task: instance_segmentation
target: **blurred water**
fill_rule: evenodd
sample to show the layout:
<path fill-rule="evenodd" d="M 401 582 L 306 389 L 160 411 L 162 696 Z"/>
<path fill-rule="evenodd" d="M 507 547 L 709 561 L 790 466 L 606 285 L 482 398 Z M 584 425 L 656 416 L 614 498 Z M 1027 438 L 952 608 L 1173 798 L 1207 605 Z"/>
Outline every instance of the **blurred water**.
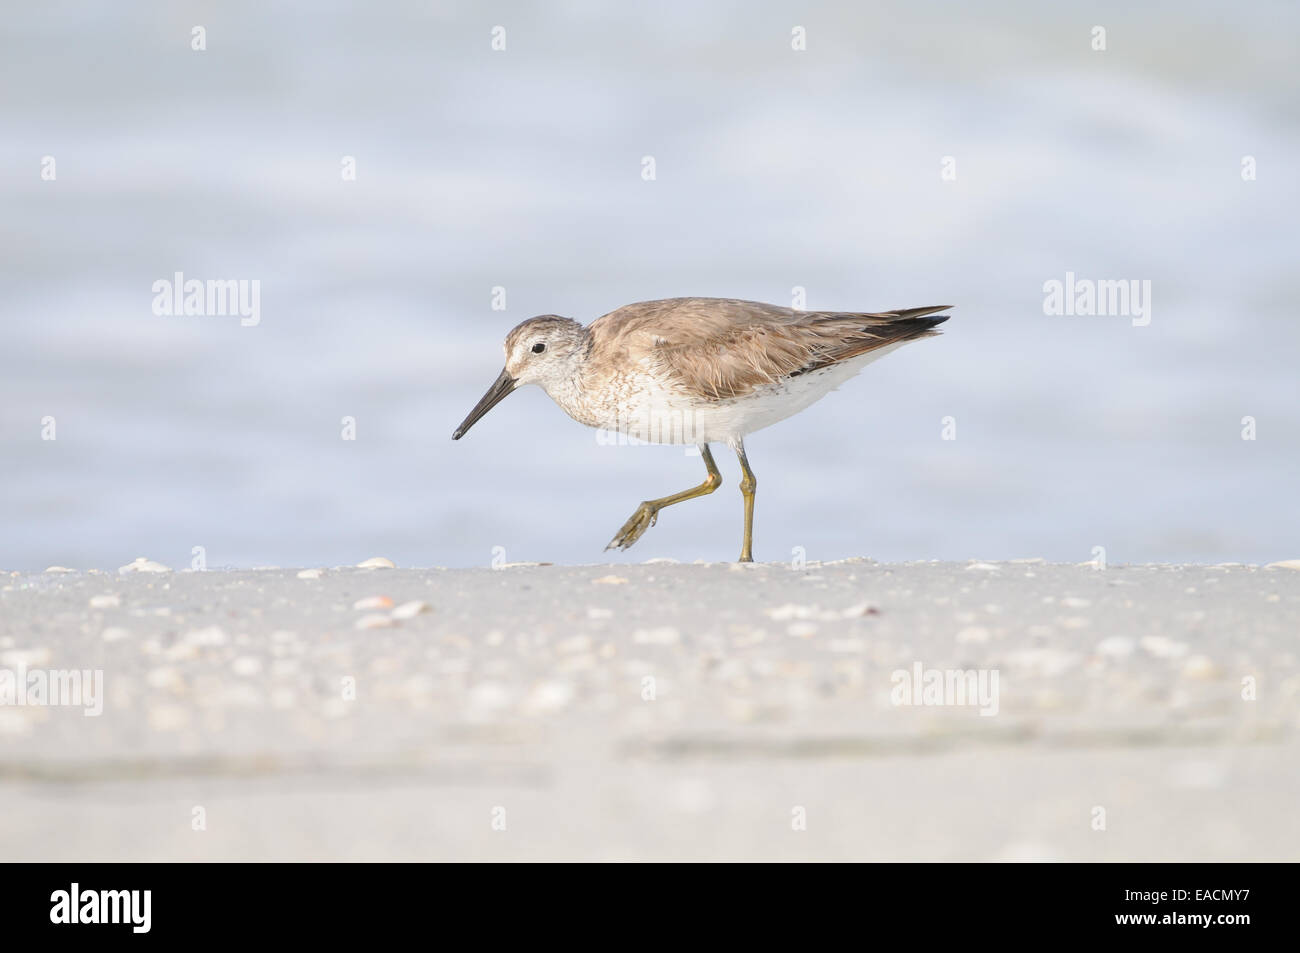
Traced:
<path fill-rule="evenodd" d="M 793 286 L 807 287 L 808 307 L 859 310 L 950 302 L 958 306 L 944 337 L 904 348 L 807 412 L 748 441 L 759 483 L 757 558 L 942 558 L 1039 556 L 1079 562 L 1103 544 L 1111 561 L 1295 558 L 1300 326 L 1295 319 L 1300 75 L 1292 62 L 1300 11 L 1294 4 L 1034 4 L 723 4 L 609 10 L 598 4 L 100 3 L 26 4 L 0 21 L 0 489 L 0 567 L 117 566 L 142 553 L 179 568 L 203 545 L 209 565 L 346 565 L 379 553 L 406 565 L 485 565 L 499 546 L 507 559 L 590 563 L 639 501 L 696 484 L 701 464 L 678 448 L 605 447 L 535 390 L 513 396 L 455 445 L 449 433 L 499 371 L 503 332 L 529 315 L 554 312 L 588 320 L 629 301 L 697 293 L 789 303 Z M 737 466 L 723 450 L 726 491 L 670 510 L 625 558 L 734 559 L 741 529 Z M 151 283 L 174 274 L 261 281 L 261 325 L 244 328 L 235 317 L 155 317 Z M 1044 316 L 1042 284 L 1067 273 L 1153 282 L 1153 319 Z M 790 50 L 791 26 L 807 27 L 808 50 Z M 1241 156 L 1257 157 L 1258 181 L 1242 181 Z M 190 50 L 193 25 L 207 28 L 207 51 Z M 1092 26 L 1106 26 L 1107 51 L 1090 49 Z M 341 180 L 341 157 L 356 156 L 357 181 Z M 957 180 L 940 180 L 941 157 L 956 157 Z M 507 311 L 491 310 L 492 287 L 507 288 Z M 357 440 L 340 440 L 342 417 L 356 417 Z M 1258 439 L 1241 440 L 1242 417 L 1257 418 Z M 496 24 L 506 26 L 507 50 L 489 48 Z M 57 180 L 39 178 L 45 155 L 57 159 Z M 644 155 L 655 156 L 657 180 L 641 180 Z M 52 415 L 58 439 L 40 439 Z M 958 439 L 940 439 L 951 415 Z"/>

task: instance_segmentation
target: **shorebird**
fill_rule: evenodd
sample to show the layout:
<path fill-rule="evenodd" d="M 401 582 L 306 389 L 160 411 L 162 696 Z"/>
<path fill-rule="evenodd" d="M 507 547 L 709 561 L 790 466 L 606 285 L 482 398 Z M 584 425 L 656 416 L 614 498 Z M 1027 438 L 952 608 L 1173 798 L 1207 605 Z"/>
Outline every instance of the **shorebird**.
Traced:
<path fill-rule="evenodd" d="M 570 417 L 585 425 L 653 443 L 697 445 L 707 470 L 705 481 L 694 488 L 642 503 L 605 548 L 629 548 L 651 527 L 664 507 L 713 493 L 722 481 L 708 444 L 725 442 L 737 455 L 743 475 L 744 529 L 740 562 L 752 561 L 753 510 L 757 483 L 746 456 L 743 437 L 800 412 L 878 358 L 912 340 L 939 334 L 933 329 L 948 318 L 946 305 L 867 313 L 807 311 L 742 300 L 687 297 L 625 305 L 585 326 L 571 319 L 549 314 L 521 322 L 504 338 L 505 369 L 452 435 L 457 441 L 490 409 L 523 384 L 538 384 Z"/>

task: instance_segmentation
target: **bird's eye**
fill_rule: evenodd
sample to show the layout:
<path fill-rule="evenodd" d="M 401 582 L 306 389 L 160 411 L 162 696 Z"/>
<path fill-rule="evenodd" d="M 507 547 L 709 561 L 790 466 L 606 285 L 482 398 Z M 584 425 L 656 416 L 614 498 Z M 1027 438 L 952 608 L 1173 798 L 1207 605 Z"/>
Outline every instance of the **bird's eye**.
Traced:
<path fill-rule="evenodd" d="M 546 346 L 544 342 L 538 342 L 533 345 L 532 349 L 531 349 L 533 353 L 542 353 L 545 349 Z"/>

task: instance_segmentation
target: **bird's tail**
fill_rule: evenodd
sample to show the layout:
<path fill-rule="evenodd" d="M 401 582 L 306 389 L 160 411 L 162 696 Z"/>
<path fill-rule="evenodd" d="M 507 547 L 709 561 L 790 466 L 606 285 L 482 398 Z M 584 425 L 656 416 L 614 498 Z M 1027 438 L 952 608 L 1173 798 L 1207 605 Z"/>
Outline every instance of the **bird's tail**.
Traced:
<path fill-rule="evenodd" d="M 948 320 L 951 315 L 939 313 L 951 309 L 952 305 L 942 305 L 892 310 L 887 312 L 861 315 L 862 317 L 875 320 L 886 329 L 891 337 L 907 339 L 931 333 L 936 326 Z"/>
<path fill-rule="evenodd" d="M 816 355 L 797 373 L 802 373 L 852 358 L 888 346 L 940 334 L 934 328 L 948 319 L 949 315 L 939 314 L 952 306 L 944 305 L 892 310 L 885 312 L 866 313 L 846 312 L 824 312 L 811 316 L 812 326 L 826 339 L 816 348 Z"/>

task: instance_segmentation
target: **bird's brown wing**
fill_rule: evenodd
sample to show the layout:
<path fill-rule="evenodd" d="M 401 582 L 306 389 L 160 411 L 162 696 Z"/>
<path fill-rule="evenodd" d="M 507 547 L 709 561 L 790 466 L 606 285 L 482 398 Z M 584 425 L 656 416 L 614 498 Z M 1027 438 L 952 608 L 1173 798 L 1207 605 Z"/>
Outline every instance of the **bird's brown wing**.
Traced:
<path fill-rule="evenodd" d="M 772 383 L 862 355 L 883 346 L 939 333 L 932 329 L 949 316 L 935 314 L 951 306 L 935 306 L 874 313 L 804 312 L 760 303 L 727 299 L 683 298 L 633 304 L 602 317 L 591 325 L 595 347 L 609 354 L 623 354 L 692 395 L 712 401 L 744 396 Z"/>

